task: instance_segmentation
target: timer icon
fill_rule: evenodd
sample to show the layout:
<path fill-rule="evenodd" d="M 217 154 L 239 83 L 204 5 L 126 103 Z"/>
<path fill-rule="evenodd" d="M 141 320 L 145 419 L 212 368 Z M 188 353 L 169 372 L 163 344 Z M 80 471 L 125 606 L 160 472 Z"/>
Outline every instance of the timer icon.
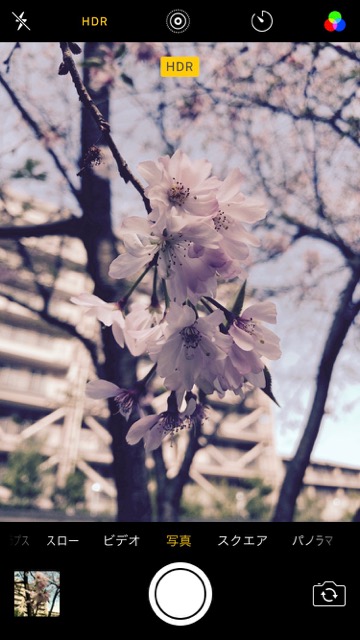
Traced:
<path fill-rule="evenodd" d="M 267 32 L 273 25 L 273 18 L 271 14 L 267 11 L 264 10 L 258 13 L 254 13 L 251 18 L 251 24 L 254 29 L 255 30 L 261 33 Z"/>

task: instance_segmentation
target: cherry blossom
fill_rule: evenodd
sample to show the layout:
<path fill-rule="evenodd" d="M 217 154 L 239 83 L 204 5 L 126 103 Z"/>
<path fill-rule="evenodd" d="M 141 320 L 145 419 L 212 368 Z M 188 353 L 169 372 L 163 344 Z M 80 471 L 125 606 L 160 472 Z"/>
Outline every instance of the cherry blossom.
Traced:
<path fill-rule="evenodd" d="M 164 438 L 168 436 L 173 439 L 177 433 L 184 429 L 190 429 L 201 413 L 191 397 L 185 410 L 181 413 L 178 408 L 174 393 L 169 396 L 167 410 L 159 414 L 145 416 L 134 422 L 127 433 L 126 440 L 129 445 L 135 445 L 143 438 L 145 449 L 148 453 L 160 446 Z M 191 414 L 196 411 L 198 415 L 191 421 Z"/>
<path fill-rule="evenodd" d="M 194 309 L 186 305 L 181 306 L 173 304 L 167 315 L 167 326 L 164 331 L 165 340 L 157 360 L 157 373 L 164 378 L 164 383 L 167 388 L 178 392 L 178 399 L 182 398 L 184 393 L 191 390 L 196 383 L 201 388 L 212 385 L 216 375 L 216 364 L 225 358 L 232 341 L 229 337 L 220 332 L 219 325 L 226 320 L 223 312 L 217 310 L 205 317 L 197 317 Z"/>
<path fill-rule="evenodd" d="M 182 150 L 177 150 L 173 155 L 160 157 L 158 161 L 147 161 L 140 163 L 138 168 L 140 173 L 149 185 L 145 192 L 150 201 L 152 209 L 159 215 L 170 210 L 174 215 L 188 213 L 195 215 L 209 215 L 215 212 L 217 208 L 216 189 L 219 181 L 213 177 L 209 177 L 212 169 L 211 164 L 205 160 L 198 160 L 192 161 Z"/>
<path fill-rule="evenodd" d="M 236 345 L 245 352 L 256 351 L 258 355 L 274 360 L 280 358 L 281 354 L 279 346 L 279 339 L 275 333 L 262 325 L 262 321 L 274 324 L 276 323 L 276 308 L 273 302 L 266 302 L 256 303 L 250 306 L 242 312 L 241 316 L 235 318 L 229 330 L 229 334 L 233 339 Z"/>
<path fill-rule="evenodd" d="M 111 326 L 115 318 L 122 315 L 118 303 L 109 303 L 104 301 L 97 296 L 89 293 L 84 293 L 70 298 L 71 302 L 82 306 L 87 307 L 87 314 L 94 316 L 106 326 Z"/>
<path fill-rule="evenodd" d="M 116 335 L 116 339 L 120 346 L 124 347 L 124 336 L 123 331 L 125 324 L 125 322 L 122 311 L 120 309 L 119 303 L 107 303 L 97 296 L 89 293 L 83 293 L 81 294 L 70 298 L 71 302 L 87 308 L 87 314 L 95 317 L 106 326 L 112 326 L 114 335 Z"/>
<path fill-rule="evenodd" d="M 137 405 L 139 399 L 140 393 L 138 389 L 132 389 L 130 390 L 119 387 L 113 383 L 105 380 L 99 379 L 87 383 L 86 390 L 86 395 L 93 399 L 104 399 L 113 398 L 118 407 L 118 412 L 128 420 L 133 410 Z"/>
<path fill-rule="evenodd" d="M 230 258 L 243 260 L 247 258 L 249 252 L 248 245 L 259 246 L 259 242 L 256 237 L 252 234 L 244 227 L 244 223 L 254 223 L 264 218 L 267 210 L 265 204 L 254 198 L 246 197 L 240 190 L 241 179 L 241 174 L 238 169 L 234 169 L 222 183 L 217 191 L 218 207 L 216 214 L 213 218 L 215 228 L 222 237 L 221 245 L 224 251 Z"/>
<path fill-rule="evenodd" d="M 43 589 L 47 586 L 49 582 L 49 578 L 43 573 L 39 571 L 38 570 L 35 574 L 36 588 Z"/>
<path fill-rule="evenodd" d="M 37 591 L 32 595 L 33 603 L 37 606 L 41 604 L 50 600 L 50 596 L 48 592 L 44 591 Z"/>
<path fill-rule="evenodd" d="M 223 363 L 223 368 L 218 374 L 214 383 L 214 388 L 218 393 L 222 397 L 227 390 L 233 391 L 236 395 L 243 396 L 243 392 L 247 382 L 249 382 L 255 387 L 265 388 L 266 382 L 264 371 L 265 365 L 258 355 L 255 351 L 245 351 L 239 347 L 235 342 L 233 342 Z"/>
<path fill-rule="evenodd" d="M 180 217 L 167 217 L 165 228 L 160 228 L 149 220 L 134 216 L 125 219 L 119 232 L 124 244 L 125 252 L 116 258 L 110 265 L 109 276 L 116 278 L 126 278 L 137 273 L 141 269 L 152 263 L 157 265 L 159 276 L 167 281 L 170 297 L 180 303 L 187 299 L 196 300 L 207 292 L 213 292 L 216 285 L 216 264 L 210 264 L 203 249 L 217 249 L 219 245 L 219 237 L 214 228 L 199 217 L 185 215 Z"/>
<path fill-rule="evenodd" d="M 125 337 L 126 345 L 132 355 L 137 356 L 147 353 L 153 353 L 160 343 L 163 337 L 163 331 L 164 311 L 160 305 L 156 306 L 147 305 L 141 302 L 135 302 L 130 307 L 130 311 L 125 318 Z"/>
<path fill-rule="evenodd" d="M 94 91 L 99 91 L 103 86 L 107 85 L 113 88 L 120 75 L 120 71 L 118 53 L 118 47 L 111 47 L 105 43 L 102 43 L 98 48 L 96 58 L 90 66 L 90 78 L 91 86 Z M 120 43 L 112 43 L 115 45 L 120 45 Z"/>
<path fill-rule="evenodd" d="M 145 191 L 152 208 L 147 218 L 131 217 L 125 219 L 118 233 L 124 244 L 124 252 L 111 263 L 109 273 L 113 278 L 126 278 L 157 265 L 160 277 L 166 280 L 170 299 L 180 304 L 188 300 L 196 305 L 202 295 L 215 295 L 219 276 L 227 280 L 237 277 L 244 281 L 247 275 L 243 267 L 249 253 L 248 245 L 258 245 L 256 238 L 245 228 L 244 224 L 257 222 L 266 215 L 266 207 L 257 200 L 246 196 L 240 191 L 241 177 L 240 171 L 235 168 L 223 182 L 211 175 L 211 164 L 204 160 L 191 161 L 183 151 L 177 150 L 172 157 L 165 156 L 156 161 L 147 161 L 139 164 L 139 171 L 149 184 Z"/>
<path fill-rule="evenodd" d="M 117 280 L 136 276 L 136 280 L 119 303 L 108 303 L 91 294 L 74 297 L 72 301 L 85 307 L 107 326 L 111 326 L 116 342 L 136 357 L 147 356 L 154 364 L 147 375 L 129 390 L 105 380 L 91 381 L 87 386 L 87 396 L 97 399 L 114 398 L 120 413 L 128 419 L 146 390 L 147 383 L 155 372 L 168 393 L 168 409 L 153 415 L 142 415 L 130 428 L 126 437 L 128 444 L 133 445 L 143 439 L 146 451 L 152 451 L 161 445 L 165 437 L 173 438 L 182 429 L 199 429 L 205 417 L 204 404 L 196 400 L 196 392 L 202 397 L 215 392 L 222 397 L 228 390 L 242 398 L 249 387 L 258 387 L 268 392 L 269 373 L 266 368 L 265 359 L 276 360 L 281 356 L 279 337 L 263 324 L 276 324 L 276 306 L 271 302 L 254 303 L 237 315 L 215 299 L 219 282 L 237 278 L 244 289 L 247 276 L 244 266 L 248 259 L 250 246 L 258 245 L 257 239 L 247 227 L 265 218 L 267 206 L 255 198 L 245 195 L 241 190 L 242 178 L 239 169 L 233 169 L 223 181 L 212 175 L 212 165 L 205 160 L 192 160 L 179 149 L 173 155 L 141 163 L 138 170 L 147 183 L 145 190 L 151 209 L 147 217 L 134 216 L 123 219 L 118 235 L 123 244 L 123 252 L 110 264 L 109 275 Z M 130 298 L 142 280 L 151 270 L 153 275 L 152 294 L 130 302 Z"/>
<path fill-rule="evenodd" d="M 128 50 L 134 54 L 137 61 L 140 62 L 155 63 L 159 61 L 161 56 L 164 52 L 163 43 L 147 42 L 143 42 L 137 43 L 127 43 Z"/>

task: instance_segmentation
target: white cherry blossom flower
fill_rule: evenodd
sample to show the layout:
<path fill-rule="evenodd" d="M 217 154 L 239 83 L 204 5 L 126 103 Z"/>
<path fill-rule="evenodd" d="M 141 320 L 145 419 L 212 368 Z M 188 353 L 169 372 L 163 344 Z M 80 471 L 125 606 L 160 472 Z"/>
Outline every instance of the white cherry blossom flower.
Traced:
<path fill-rule="evenodd" d="M 233 341 L 223 365 L 223 369 L 219 372 L 214 385 L 220 396 L 227 390 L 231 390 L 235 393 L 241 394 L 245 384 L 250 382 L 254 387 L 266 388 L 265 365 L 261 358 L 278 359 L 281 355 L 279 344 L 279 338 L 271 331 L 262 325 L 262 321 L 270 323 L 276 323 L 276 306 L 270 302 L 254 303 L 243 311 L 241 315 L 233 320 L 228 332 Z"/>
<path fill-rule="evenodd" d="M 120 303 L 107 303 L 91 293 L 70 298 L 73 302 L 83 306 L 106 326 L 111 326 L 116 342 L 136 357 L 146 354 L 154 364 L 144 379 L 136 383 L 133 389 L 127 390 L 103 379 L 87 383 L 87 396 L 97 399 L 114 398 L 120 413 L 128 419 L 136 406 L 155 370 L 170 393 L 167 410 L 157 414 L 143 416 L 130 427 L 126 438 L 130 446 L 143 440 L 147 452 L 157 448 L 168 435 L 171 439 L 182 429 L 200 427 L 205 415 L 204 407 L 192 392 L 194 387 L 206 394 L 216 392 L 222 397 L 228 390 L 243 398 L 246 389 L 253 386 L 267 390 L 268 375 L 263 359 L 275 360 L 281 356 L 279 338 L 264 323 L 276 324 L 276 306 L 271 302 L 254 303 L 236 316 L 214 299 L 219 278 L 226 280 L 235 278 L 246 279 L 244 264 L 248 257 L 250 245 L 258 246 L 257 240 L 247 228 L 266 216 L 266 208 L 262 202 L 241 193 L 241 172 L 234 168 L 223 182 L 211 175 L 211 164 L 204 160 L 192 160 L 180 149 L 172 155 L 139 164 L 139 172 L 147 183 L 145 192 L 152 209 L 146 218 L 136 216 L 125 218 L 118 233 L 123 243 L 123 252 L 109 266 L 109 276 L 120 279 L 136 276 L 137 280 Z M 125 314 L 127 303 L 140 281 L 150 269 L 155 269 L 151 302 L 136 301 Z M 216 309 L 206 316 L 196 308 L 202 296 Z M 159 280 L 166 285 L 166 310 L 158 304 Z"/>
<path fill-rule="evenodd" d="M 148 218 L 143 218 L 136 216 L 130 216 L 124 220 L 118 233 L 123 242 L 125 251 L 110 263 L 109 275 L 114 278 L 127 278 L 135 274 L 151 262 L 159 249 L 160 239 L 151 235 L 151 224 Z"/>
<path fill-rule="evenodd" d="M 214 388 L 220 396 L 224 396 L 225 391 L 229 390 L 233 391 L 236 395 L 243 395 L 243 390 L 247 382 L 249 382 L 256 387 L 264 388 L 266 384 L 264 369 L 265 365 L 255 351 L 245 351 L 239 348 L 234 341 L 223 363 L 223 368 L 219 372 L 214 384 Z"/>
<path fill-rule="evenodd" d="M 49 578 L 43 573 L 39 571 L 35 572 L 35 579 L 37 588 L 42 589 L 46 588 L 49 582 Z"/>
<path fill-rule="evenodd" d="M 50 596 L 48 592 L 44 591 L 36 591 L 32 596 L 33 603 L 38 606 L 39 605 L 50 600 Z"/>
<path fill-rule="evenodd" d="M 254 351 L 259 355 L 274 360 L 280 358 L 281 352 L 279 345 L 279 339 L 275 333 L 262 325 L 262 321 L 274 324 L 276 323 L 276 307 L 274 303 L 267 301 L 254 304 L 245 309 L 239 317 L 235 318 L 229 329 L 229 334 L 233 339 L 236 345 L 245 352 Z"/>
<path fill-rule="evenodd" d="M 195 215 L 210 215 L 217 209 L 216 188 L 219 181 L 213 177 L 209 177 L 211 172 L 211 164 L 205 160 L 191 160 L 182 150 L 177 150 L 173 155 L 160 157 L 158 161 L 148 161 L 140 163 L 138 170 L 149 186 L 144 190 L 155 212 L 153 219 L 167 211 L 173 210 L 174 215 L 188 213 Z"/>
<path fill-rule="evenodd" d="M 237 169 L 233 169 L 224 181 L 220 183 L 217 193 L 217 197 L 220 209 L 224 209 L 224 215 L 229 215 L 233 219 L 243 223 L 253 223 L 262 219 L 266 216 L 267 208 L 263 202 L 256 198 L 246 196 L 240 190 L 240 185 L 242 181 L 241 172 Z"/>
<path fill-rule="evenodd" d="M 115 318 L 122 315 L 118 303 L 107 303 L 97 296 L 89 293 L 84 293 L 70 298 L 71 302 L 87 308 L 87 314 L 94 316 L 106 326 L 111 326 Z"/>
<path fill-rule="evenodd" d="M 204 418 L 204 413 L 199 409 L 199 405 L 190 398 L 184 411 L 180 412 L 177 407 L 175 396 L 172 392 L 168 400 L 168 409 L 158 415 L 149 415 L 141 418 L 132 424 L 128 432 L 126 438 L 127 443 L 131 445 L 137 444 L 142 438 L 144 442 L 145 450 L 149 452 L 159 447 L 164 439 L 168 436 L 173 439 L 177 433 L 184 429 L 189 429 L 194 426 L 199 426 L 200 422 Z M 195 414 L 193 419 L 192 414 Z"/>
<path fill-rule="evenodd" d="M 114 384 L 108 381 L 100 379 L 87 383 L 86 390 L 86 395 L 93 399 L 104 399 L 113 398 L 118 407 L 118 412 L 128 420 L 134 408 L 137 406 L 139 398 L 139 391 L 136 389 L 127 389 L 121 388 Z"/>
<path fill-rule="evenodd" d="M 139 302 L 136 302 L 131 305 L 130 310 L 125 319 L 125 337 L 126 345 L 132 355 L 139 356 L 145 353 L 152 353 L 155 348 L 159 345 L 163 337 L 163 326 L 164 311 L 160 306 L 156 307 Z"/>
<path fill-rule="evenodd" d="M 241 174 L 238 169 L 234 169 L 222 183 L 217 191 L 217 197 L 219 206 L 217 212 L 213 217 L 213 221 L 215 228 L 222 237 L 221 246 L 228 257 L 237 260 L 245 260 L 249 252 L 248 245 L 259 246 L 257 238 L 246 229 L 243 223 L 253 223 L 265 217 L 267 210 L 264 204 L 257 199 L 245 196 L 240 190 Z"/>
<path fill-rule="evenodd" d="M 127 278 L 152 264 L 157 265 L 160 277 L 166 280 L 170 299 L 180 304 L 188 300 L 195 305 L 202 295 L 216 295 L 217 277 L 228 279 L 239 277 L 244 280 L 247 275 L 242 266 L 249 253 L 248 244 L 257 244 L 256 239 L 244 228 L 244 223 L 254 222 L 264 217 L 267 210 L 262 203 L 247 197 L 240 191 L 241 173 L 235 168 L 223 182 L 214 177 L 210 177 L 211 164 L 203 160 L 191 161 L 186 154 L 179 150 L 171 156 L 164 156 L 155 162 L 151 161 L 140 163 L 139 170 L 148 183 L 146 194 L 150 201 L 152 210 L 147 218 L 131 217 L 125 219 L 119 233 L 124 245 L 124 252 L 111 263 L 109 273 L 113 278 Z"/>
<path fill-rule="evenodd" d="M 164 384 L 169 389 L 177 391 L 178 401 L 186 391 L 191 391 L 192 387 L 196 384 L 206 392 L 205 386 L 211 385 L 216 376 L 216 364 L 225 358 L 232 341 L 229 337 L 220 332 L 219 325 L 225 321 L 225 317 L 222 311 L 217 310 L 205 317 L 197 317 L 195 311 L 189 306 L 172 305 L 167 315 L 167 326 L 164 331 L 165 339 L 157 360 L 157 373 L 164 378 Z"/>
<path fill-rule="evenodd" d="M 198 217 L 185 215 L 181 217 L 167 217 L 166 228 L 161 228 L 153 224 L 150 220 L 137 217 L 130 217 L 125 220 L 120 231 L 120 235 L 124 243 L 125 252 L 119 256 L 111 263 L 109 271 L 110 276 L 116 278 L 126 278 L 133 275 L 153 261 L 157 264 L 159 276 L 167 281 L 169 285 L 169 296 L 180 304 L 188 298 L 196 301 L 207 292 L 213 296 L 216 283 L 216 266 L 209 263 L 204 248 L 217 249 L 219 245 L 219 236 L 213 227 L 205 221 Z"/>
<path fill-rule="evenodd" d="M 137 444 L 143 438 L 146 451 L 151 451 L 159 447 L 165 436 L 171 434 L 173 435 L 186 426 L 185 425 L 183 419 L 178 416 L 180 415 L 166 412 L 159 415 L 151 415 L 143 417 L 138 420 L 132 425 L 127 434 L 126 440 L 129 445 Z"/>
<path fill-rule="evenodd" d="M 124 330 L 125 322 L 123 314 L 118 303 L 107 303 L 97 296 L 89 293 L 85 293 L 72 297 L 69 299 L 74 303 L 87 308 L 87 314 L 95 317 L 106 326 L 112 326 L 113 333 L 116 340 L 121 347 L 124 347 Z"/>

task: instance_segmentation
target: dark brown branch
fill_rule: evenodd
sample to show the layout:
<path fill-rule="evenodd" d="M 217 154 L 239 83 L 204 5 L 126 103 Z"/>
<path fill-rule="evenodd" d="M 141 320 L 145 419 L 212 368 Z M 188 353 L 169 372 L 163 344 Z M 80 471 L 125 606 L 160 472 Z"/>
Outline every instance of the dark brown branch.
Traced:
<path fill-rule="evenodd" d="M 13 295 L 5 293 L 1 293 L 1 296 L 9 301 L 17 304 L 21 306 L 25 309 L 37 315 L 42 319 L 80 341 L 87 349 L 92 359 L 92 362 L 97 370 L 99 366 L 98 353 L 96 344 L 91 340 L 80 334 L 72 324 L 53 316 L 45 309 L 41 310 L 34 308 L 31 305 L 19 300 Z"/>
<path fill-rule="evenodd" d="M 353 270 L 343 291 L 325 344 L 317 375 L 316 389 L 307 424 L 297 450 L 287 469 L 286 475 L 281 489 L 277 506 L 274 514 L 273 521 L 278 522 L 287 522 L 293 519 L 296 505 L 296 501 L 302 487 L 304 475 L 310 460 L 311 454 L 320 429 L 327 399 L 333 371 L 335 364 L 349 330 L 360 310 L 360 301 L 353 302 L 354 291 L 358 285 L 360 276 L 360 266 Z"/>
<path fill-rule="evenodd" d="M 23 266 L 27 269 L 33 274 L 35 287 L 39 295 L 42 299 L 43 303 L 43 310 L 47 312 L 52 293 L 52 290 L 45 286 L 38 280 L 37 276 L 39 275 L 35 265 L 29 252 L 19 239 L 16 242 L 19 256 L 22 258 Z"/>
<path fill-rule="evenodd" d="M 334 49 L 339 55 L 346 57 L 356 62 L 360 62 L 360 56 L 354 51 L 352 52 L 345 49 L 340 45 L 332 43 L 326 43 L 326 45 L 330 48 Z"/>
<path fill-rule="evenodd" d="M 51 617 L 54 607 L 56 600 L 57 597 L 60 591 L 60 589 L 56 584 L 56 589 L 54 594 L 52 600 L 51 606 L 48 613 L 48 617 Z"/>
<path fill-rule="evenodd" d="M 27 237 L 39 237 L 59 235 L 65 235 L 73 237 L 81 237 L 81 219 L 73 217 L 68 219 L 60 220 L 55 222 L 36 225 L 16 225 L 0 227 L 0 239 L 17 239 Z"/>
<path fill-rule="evenodd" d="M 20 48 L 21 46 L 19 42 L 16 42 L 14 46 L 12 48 L 9 55 L 8 56 L 3 62 L 6 66 L 6 73 L 9 73 L 11 61 L 16 49 Z"/>
<path fill-rule="evenodd" d="M 316 114 L 313 110 L 307 110 L 297 113 L 292 112 L 290 109 L 271 103 L 258 97 L 253 98 L 248 97 L 249 106 L 256 106 L 267 109 L 274 113 L 286 115 L 295 121 L 307 121 L 319 123 L 329 126 L 342 138 L 348 138 L 358 147 L 360 147 L 360 140 L 357 136 L 348 131 L 344 131 L 336 124 L 337 116 L 335 114 L 330 118 Z M 241 107 L 245 105 L 246 96 L 244 97 L 243 102 L 235 106 Z"/>
<path fill-rule="evenodd" d="M 63 54 L 63 63 L 64 67 L 70 74 L 79 97 L 79 99 L 85 108 L 90 111 L 92 116 L 99 128 L 105 141 L 110 149 L 117 165 L 119 173 L 125 183 L 131 183 L 132 185 L 140 195 L 143 201 L 147 212 L 151 211 L 150 203 L 144 192 L 144 188 L 130 171 L 127 164 L 121 155 L 110 133 L 110 125 L 104 118 L 101 112 L 96 105 L 89 94 L 77 70 L 71 51 L 67 42 L 60 42 L 60 46 Z"/>
<path fill-rule="evenodd" d="M 49 144 L 46 137 L 41 130 L 37 123 L 26 110 L 13 90 L 0 73 L 0 83 L 5 89 L 14 105 L 18 109 L 24 120 L 32 130 L 37 138 L 39 140 L 44 144 L 47 151 L 52 158 L 57 168 L 65 179 L 73 195 L 80 204 L 79 196 L 79 192 L 71 181 L 65 168 L 56 154 Z"/>
<path fill-rule="evenodd" d="M 327 233 L 318 228 L 312 227 L 288 215 L 283 213 L 280 218 L 291 225 L 293 225 L 298 228 L 294 235 L 294 241 L 295 241 L 303 237 L 310 237 L 322 240 L 338 248 L 338 249 L 346 259 L 351 262 L 356 260 L 356 255 L 348 245 L 334 231 L 331 233 Z"/>
<path fill-rule="evenodd" d="M 168 522 L 176 521 L 178 517 L 181 498 L 184 487 L 188 481 L 190 468 L 196 452 L 201 447 L 198 435 L 193 432 L 189 432 L 189 442 L 185 452 L 185 455 L 180 468 L 176 476 L 170 479 L 167 476 L 167 471 L 161 446 L 153 451 L 153 456 L 155 463 L 155 469 L 157 484 L 157 498 L 158 520 Z"/>

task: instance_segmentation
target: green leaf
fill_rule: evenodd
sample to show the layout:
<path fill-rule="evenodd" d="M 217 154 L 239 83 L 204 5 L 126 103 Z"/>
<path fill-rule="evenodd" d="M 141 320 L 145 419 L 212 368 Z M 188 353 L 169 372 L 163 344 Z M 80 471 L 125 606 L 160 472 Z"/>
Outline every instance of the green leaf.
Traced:
<path fill-rule="evenodd" d="M 102 67 L 104 64 L 104 62 L 102 58 L 93 56 L 95 57 L 90 57 L 86 59 L 82 62 L 82 66 L 85 67 Z"/>
<path fill-rule="evenodd" d="M 234 313 L 238 317 L 241 313 L 243 307 L 245 296 L 246 285 L 246 281 L 245 281 L 242 286 L 237 296 L 232 309 L 232 313 Z"/>
<path fill-rule="evenodd" d="M 260 389 L 276 404 L 276 405 L 280 407 L 280 406 L 272 392 L 272 381 L 270 373 L 267 367 L 265 365 L 264 370 L 264 372 L 266 384 L 265 388 Z"/>
<path fill-rule="evenodd" d="M 114 55 L 115 59 L 123 57 L 126 51 L 126 46 L 123 42 L 116 51 Z"/>
<path fill-rule="evenodd" d="M 40 165 L 40 162 L 31 158 L 28 158 L 22 167 L 12 173 L 12 178 L 17 179 L 26 179 L 31 178 L 36 180 L 45 181 L 47 177 L 47 173 L 43 172 L 35 173 L 35 169 Z"/>
<path fill-rule="evenodd" d="M 134 87 L 134 83 L 131 77 L 124 73 L 122 73 L 120 77 L 125 82 L 123 83 L 130 85 L 128 86 Z"/>

